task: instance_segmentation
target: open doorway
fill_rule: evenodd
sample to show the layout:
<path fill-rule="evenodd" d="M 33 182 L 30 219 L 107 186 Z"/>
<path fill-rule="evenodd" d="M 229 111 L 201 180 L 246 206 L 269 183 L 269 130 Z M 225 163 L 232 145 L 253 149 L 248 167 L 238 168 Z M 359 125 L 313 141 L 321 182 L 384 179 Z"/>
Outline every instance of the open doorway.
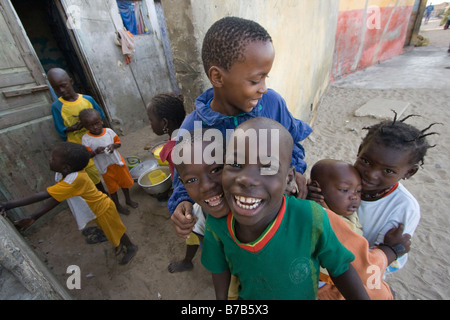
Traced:
<path fill-rule="evenodd" d="M 75 91 L 92 96 L 101 105 L 101 100 L 95 88 L 86 72 L 74 43 L 72 35 L 70 34 L 66 24 L 66 19 L 62 17 L 60 4 L 55 0 L 10 0 L 38 57 L 45 72 L 54 67 L 64 68 L 73 79 Z"/>

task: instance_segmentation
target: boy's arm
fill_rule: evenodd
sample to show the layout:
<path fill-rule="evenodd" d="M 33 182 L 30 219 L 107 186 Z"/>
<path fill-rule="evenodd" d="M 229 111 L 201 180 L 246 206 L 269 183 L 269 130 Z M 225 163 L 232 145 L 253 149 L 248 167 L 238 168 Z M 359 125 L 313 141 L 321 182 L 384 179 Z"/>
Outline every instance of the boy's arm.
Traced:
<path fill-rule="evenodd" d="M 404 224 L 400 223 L 398 227 L 393 228 L 387 232 L 384 238 L 384 242 L 378 245 L 378 249 L 382 250 L 385 254 L 387 258 L 388 262 L 388 266 L 399 257 L 409 252 L 411 243 L 411 236 L 408 234 L 403 234 L 404 228 Z"/>
<path fill-rule="evenodd" d="M 227 269 L 227 270 L 221 273 L 212 273 L 212 277 L 215 290 L 216 298 L 218 300 L 227 300 L 228 298 L 228 290 L 229 288 L 231 275 L 229 269 Z"/>
<path fill-rule="evenodd" d="M 45 202 L 44 205 L 28 218 L 26 218 L 16 221 L 14 221 L 14 226 L 21 231 L 26 229 L 32 225 L 35 221 L 55 207 L 60 203 L 55 199 L 51 197 L 50 198 L 50 199 Z"/>
<path fill-rule="evenodd" d="M 8 201 L 0 204 L 0 205 L 4 210 L 8 210 L 13 208 L 25 206 L 36 202 L 42 201 L 51 197 L 49 193 L 47 191 L 44 191 L 37 193 L 27 197 L 21 199 Z"/>
<path fill-rule="evenodd" d="M 6 210 L 18 207 L 24 206 L 51 198 L 45 202 L 41 208 L 40 208 L 34 213 L 30 217 L 15 221 L 14 220 L 14 225 L 20 230 L 26 229 L 34 223 L 38 219 L 46 213 L 58 205 L 60 202 L 51 197 L 51 195 L 47 191 L 43 191 L 33 195 L 17 200 L 10 201 L 0 204 L 1 210 Z"/>
<path fill-rule="evenodd" d="M 334 284 L 340 292 L 343 295 L 345 299 L 350 300 L 370 300 L 370 299 L 364 287 L 358 274 L 351 264 L 349 264 L 349 268 L 345 272 L 340 275 L 336 277 L 330 275 L 331 278 Z"/>
<path fill-rule="evenodd" d="M 64 119 L 62 118 L 60 105 L 61 107 L 62 103 L 58 101 L 54 103 L 53 102 L 51 109 L 53 120 L 54 126 L 58 134 L 62 139 L 64 141 L 68 140 L 67 139 L 66 131 L 67 127 L 64 124 Z"/>

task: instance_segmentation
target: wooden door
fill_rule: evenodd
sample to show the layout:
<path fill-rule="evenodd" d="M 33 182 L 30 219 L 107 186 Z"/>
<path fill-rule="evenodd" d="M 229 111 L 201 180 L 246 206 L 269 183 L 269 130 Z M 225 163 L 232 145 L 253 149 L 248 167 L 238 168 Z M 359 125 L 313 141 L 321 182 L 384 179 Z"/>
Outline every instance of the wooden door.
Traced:
<path fill-rule="evenodd" d="M 0 134 L 0 196 L 0 201 L 19 198 L 45 189 L 48 185 L 53 183 L 53 173 L 49 171 L 48 161 L 52 147 L 59 139 L 54 128 L 51 113 L 51 107 L 52 99 L 45 78 L 44 71 L 40 63 L 17 15 L 10 1 L 6 0 L 0 0 Z M 33 205 L 12 212 L 13 218 L 17 218 L 30 213 L 38 205 Z"/>

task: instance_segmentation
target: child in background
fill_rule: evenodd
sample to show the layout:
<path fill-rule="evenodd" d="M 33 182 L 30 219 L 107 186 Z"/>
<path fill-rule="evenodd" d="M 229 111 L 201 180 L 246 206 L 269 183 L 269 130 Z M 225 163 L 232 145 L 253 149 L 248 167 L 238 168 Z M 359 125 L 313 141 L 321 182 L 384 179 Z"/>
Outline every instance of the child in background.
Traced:
<path fill-rule="evenodd" d="M 86 148 L 79 144 L 68 142 L 62 142 L 53 149 L 51 159 L 49 162 L 51 170 L 56 172 L 56 177 L 57 183 L 46 190 L 22 199 L 0 203 L 0 210 L 6 210 L 27 205 L 48 199 L 41 208 L 30 217 L 14 222 L 17 228 L 21 230 L 28 228 L 38 219 L 46 213 L 58 205 L 62 201 L 67 200 L 80 230 L 85 226 L 87 222 L 94 220 L 98 226 L 102 229 L 108 240 L 112 243 L 115 248 L 116 256 L 125 248 L 125 253 L 119 264 L 127 264 L 136 254 L 138 247 L 133 244 L 125 232 L 126 228 L 123 224 L 120 218 L 113 201 L 105 194 L 97 189 L 84 170 L 90 158 L 89 153 Z"/>
<path fill-rule="evenodd" d="M 338 240 L 330 226 L 326 212 L 316 202 L 284 196 L 287 184 L 295 175 L 294 168 L 290 166 L 293 146 L 292 136 L 281 124 L 271 119 L 258 117 L 242 123 L 233 134 L 227 148 L 225 165 L 222 175 L 223 190 L 231 212 L 228 216 L 218 219 L 208 215 L 203 245 L 202 262 L 205 267 L 212 272 L 217 299 L 226 299 L 230 280 L 230 273 L 236 275 L 240 282 L 239 297 L 243 299 L 316 299 L 320 264 L 327 268 L 332 277 L 333 281 L 346 299 L 369 299 L 358 275 L 350 264 L 354 257 Z M 249 144 L 249 139 L 245 139 L 245 147 L 235 141 L 255 129 L 258 143 Z M 263 140 L 261 131 L 269 129 L 271 137 Z M 279 141 L 272 141 L 274 132 L 278 133 Z M 269 154 L 273 161 L 268 164 L 265 160 Z M 250 160 L 251 155 L 256 155 L 256 163 Z"/>
<path fill-rule="evenodd" d="M 103 128 L 103 123 L 99 112 L 94 109 L 84 109 L 79 114 L 79 119 L 81 123 L 88 131 L 82 138 L 82 144 L 89 149 L 90 155 L 94 160 L 95 166 L 102 175 L 112 199 L 114 202 L 118 211 L 123 214 L 127 215 L 131 212 L 121 205 L 119 201 L 117 192 L 120 187 L 125 197 L 126 204 L 134 208 L 138 208 L 138 203 L 133 201 L 130 196 L 130 189 L 133 185 L 134 181 L 127 167 L 123 158 L 117 150 L 121 145 L 121 141 L 117 134 L 110 128 Z"/>
<path fill-rule="evenodd" d="M 331 159 L 324 159 L 315 163 L 311 170 L 311 185 L 321 185 L 322 193 L 324 197 L 324 202 L 320 204 L 325 208 L 329 209 L 343 218 L 348 223 L 352 230 L 362 236 L 362 228 L 357 215 L 357 210 L 361 202 L 361 178 L 358 172 L 352 165 L 345 162 Z"/>
<path fill-rule="evenodd" d="M 87 131 L 81 124 L 78 117 L 80 111 L 87 108 L 95 108 L 104 120 L 104 114 L 100 107 L 92 97 L 76 93 L 73 87 L 73 81 L 69 76 L 66 71 L 60 68 L 51 68 L 47 74 L 48 80 L 59 99 L 52 104 L 51 108 L 55 128 L 62 139 L 65 141 L 81 144 L 81 138 Z M 106 193 L 106 191 L 101 181 L 100 176 L 92 159 L 90 160 L 85 170 L 88 175 L 99 190 Z"/>
<path fill-rule="evenodd" d="M 381 278 L 390 262 L 382 249 L 370 249 L 367 241 L 362 235 L 362 227 L 359 223 L 357 213 L 361 200 L 361 178 L 357 170 L 350 164 L 343 161 L 328 159 L 317 161 L 311 169 L 311 176 L 312 184 L 321 185 L 324 202 L 320 204 L 325 208 L 329 217 L 331 226 L 340 242 L 355 255 L 355 260 L 351 263 L 359 275 L 371 299 L 391 300 L 393 297 L 388 284 Z M 322 300 L 344 299 L 332 282 L 326 270 L 321 267 L 318 298 Z M 384 242 L 393 247 L 401 243 L 405 248 L 405 253 L 409 251 L 410 237 L 402 234 L 403 228 L 395 228 L 385 236 Z M 343 219 L 335 219 L 336 215 Z"/>
<path fill-rule="evenodd" d="M 377 246 L 384 251 L 390 261 L 395 261 L 387 268 L 386 273 L 391 273 L 401 268 L 406 264 L 407 256 L 404 245 L 390 246 L 383 242 L 386 233 L 393 228 L 404 228 L 405 236 L 413 236 L 420 219 L 420 208 L 416 199 L 399 181 L 403 179 L 409 179 L 416 173 L 423 162 L 427 151 L 431 147 L 426 138 L 436 132 L 427 133 L 433 124 L 422 130 L 418 129 L 403 122 L 411 116 L 398 120 L 395 113 L 394 121 L 384 121 L 364 129 L 369 130 L 359 147 L 356 161 L 354 165 L 361 176 L 362 182 L 361 204 L 358 210 L 358 216 L 363 229 L 363 235 L 368 241 L 370 247 Z M 321 194 L 321 187 L 310 186 L 308 198 L 319 202 L 325 198 Z"/>
<path fill-rule="evenodd" d="M 226 129 L 234 129 L 241 123 L 255 117 L 267 117 L 280 122 L 291 134 L 294 141 L 294 146 L 292 156 L 292 164 L 296 169 L 296 182 L 289 192 L 297 193 L 297 197 L 305 198 L 307 194 L 306 181 L 302 174 L 306 168 L 304 148 L 299 142 L 305 139 L 313 130 L 305 123 L 293 117 L 289 111 L 283 98 L 276 92 L 266 87 L 266 79 L 272 67 L 275 55 L 271 37 L 265 29 L 256 22 L 236 17 L 226 17 L 217 21 L 210 27 L 205 36 L 202 47 L 202 59 L 205 71 L 211 83 L 212 87 L 200 95 L 196 100 L 196 109 L 186 117 L 181 128 L 189 131 L 199 124 L 204 128 L 217 128 L 226 137 Z M 169 210 L 172 214 L 172 219 L 180 236 L 188 236 L 195 222 L 190 214 L 192 210 L 192 202 L 184 187 L 178 180 L 176 171 L 173 181 L 174 191 L 168 203 Z"/>
<path fill-rule="evenodd" d="M 174 178 L 174 166 L 171 157 L 171 152 L 176 143 L 176 135 L 172 136 L 175 130 L 179 129 L 186 115 L 184 107 L 184 98 L 181 94 L 170 93 L 162 93 L 153 97 L 147 107 L 147 113 L 153 132 L 159 136 L 166 134 L 169 136 L 169 141 L 164 146 L 160 153 L 161 162 L 168 161 L 171 174 Z"/>

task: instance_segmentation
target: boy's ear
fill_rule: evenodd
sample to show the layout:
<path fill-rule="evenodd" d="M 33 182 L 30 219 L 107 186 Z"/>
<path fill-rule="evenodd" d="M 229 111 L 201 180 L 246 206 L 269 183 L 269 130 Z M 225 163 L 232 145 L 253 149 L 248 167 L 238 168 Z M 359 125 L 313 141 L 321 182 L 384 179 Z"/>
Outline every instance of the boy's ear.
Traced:
<path fill-rule="evenodd" d="M 404 179 L 408 179 L 414 175 L 415 174 L 416 174 L 419 168 L 419 166 L 420 165 L 416 164 L 412 166 L 407 172 L 404 177 Z"/>
<path fill-rule="evenodd" d="M 163 128 L 164 128 L 168 127 L 169 123 L 169 120 L 166 118 L 162 118 L 161 120 L 163 123 Z"/>
<path fill-rule="evenodd" d="M 220 67 L 214 66 L 213 66 L 209 69 L 208 73 L 208 77 L 210 80 L 211 84 L 215 87 L 221 87 L 223 84 L 223 71 Z"/>
<path fill-rule="evenodd" d="M 286 179 L 286 191 L 290 193 L 291 194 L 297 194 L 298 192 L 298 187 L 296 183 L 296 177 L 295 179 L 296 174 L 296 171 L 294 166 L 292 166 L 288 169 L 288 173 Z"/>
<path fill-rule="evenodd" d="M 295 175 L 296 171 L 294 166 L 291 166 L 288 170 L 287 180 L 287 184 L 291 183 L 293 181 L 291 180 L 295 181 Z"/>

